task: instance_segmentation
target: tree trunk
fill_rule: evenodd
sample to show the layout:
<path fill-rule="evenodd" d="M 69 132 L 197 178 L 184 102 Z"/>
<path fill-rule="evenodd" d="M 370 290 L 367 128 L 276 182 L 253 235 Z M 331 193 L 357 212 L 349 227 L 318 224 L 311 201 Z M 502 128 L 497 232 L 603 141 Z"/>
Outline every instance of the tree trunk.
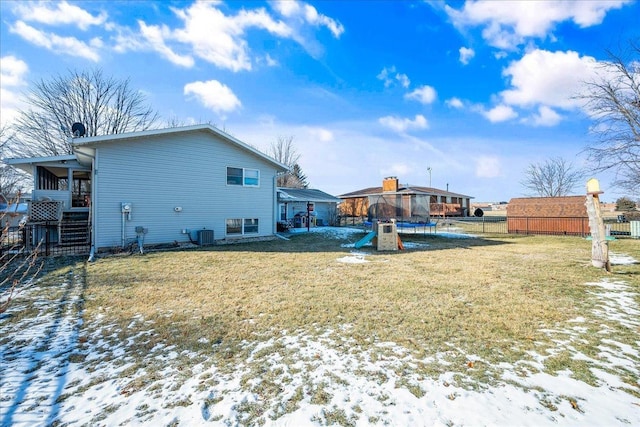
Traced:
<path fill-rule="evenodd" d="M 592 242 L 592 266 L 599 268 L 605 268 L 607 272 L 611 272 L 611 268 L 609 260 L 608 249 L 608 245 L 606 239 L 606 234 L 603 220 L 601 215 L 599 197 L 597 194 L 587 194 L 585 205 L 586 205 L 587 211 L 589 218 L 589 224 L 591 232 Z"/>

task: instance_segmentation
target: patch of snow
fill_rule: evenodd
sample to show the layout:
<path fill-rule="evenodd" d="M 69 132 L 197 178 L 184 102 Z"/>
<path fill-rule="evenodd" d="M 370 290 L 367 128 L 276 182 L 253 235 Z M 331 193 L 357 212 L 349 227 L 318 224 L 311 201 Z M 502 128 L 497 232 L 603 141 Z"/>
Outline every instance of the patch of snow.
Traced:
<path fill-rule="evenodd" d="M 405 249 L 417 249 L 429 247 L 430 245 L 426 243 L 408 242 L 404 242 L 403 240 L 403 245 Z"/>
<path fill-rule="evenodd" d="M 611 265 L 629 265 L 638 263 L 638 261 L 632 257 L 628 255 L 624 254 L 619 254 L 610 252 L 609 255 L 609 260 Z"/>
<path fill-rule="evenodd" d="M 293 228 L 288 231 L 292 234 L 305 233 L 309 232 L 312 233 L 320 233 L 325 235 L 326 237 L 334 239 L 348 239 L 351 235 L 359 233 L 364 233 L 362 229 L 347 227 L 333 227 L 327 226 L 325 227 L 312 227 L 308 232 L 306 228 Z"/>
<path fill-rule="evenodd" d="M 526 426 L 640 425 L 640 402 L 637 396 L 638 385 L 629 384 L 629 378 L 639 378 L 640 341 L 620 343 L 610 333 L 600 341 L 599 354 L 587 356 L 571 346 L 591 331 L 581 325 L 545 330 L 558 346 L 543 355 L 529 349 L 530 360 L 498 364 L 503 379 L 494 385 L 480 384 L 478 391 L 462 386 L 458 379 L 473 381 L 465 376 L 464 368 L 448 362 L 447 351 L 417 359 L 410 350 L 392 342 L 383 342 L 370 349 L 361 349 L 354 340 L 339 335 L 349 324 L 315 337 L 286 331 L 264 342 L 243 342 L 251 350 L 249 358 L 230 372 L 205 361 L 185 369 L 180 359 L 200 356 L 159 343 L 147 351 L 149 365 L 136 370 L 131 350 L 145 341 L 153 329 L 144 330 L 117 344 L 111 344 L 122 330 L 106 323 L 109 316 L 99 316 L 92 324 L 81 326 L 95 331 L 96 341 L 81 346 L 80 337 L 82 286 L 75 282 L 62 284 L 69 289 L 66 297 L 54 302 L 40 298 L 35 286 L 19 298 L 0 319 L 0 391 L 0 426 L 96 425 L 245 425 L 248 406 L 256 405 L 262 415 L 258 423 L 267 426 L 319 426 L 336 424 L 332 415 L 339 414 L 351 424 L 431 426 L 459 425 Z M 586 284 L 586 289 L 600 302 L 595 311 L 599 318 L 636 332 L 640 326 L 637 288 L 624 282 L 605 280 Z M 544 371 L 544 360 L 567 350 L 575 360 L 584 360 L 597 381 L 594 385 L 583 383 L 567 370 L 551 374 Z M 282 372 L 268 379 L 282 391 L 270 402 L 250 386 L 259 387 L 264 379 L 255 369 L 256 364 L 260 372 Z M 436 362 L 443 368 L 440 374 L 430 378 L 413 372 L 410 367 Z M 39 308 L 39 314 L 13 323 L 8 320 L 28 306 Z M 354 252 L 339 262 L 365 262 L 366 253 Z M 470 353 L 465 359 L 476 362 L 480 362 L 478 356 Z M 587 319 L 579 316 L 569 323 L 587 323 Z M 162 367 L 156 372 L 152 371 L 155 360 Z M 145 322 L 140 315 L 131 324 Z M 206 345 L 209 339 L 203 338 L 199 342 Z"/>
<path fill-rule="evenodd" d="M 448 232 L 439 231 L 435 234 L 441 237 L 451 238 L 453 239 L 457 238 L 461 239 L 476 238 L 478 237 L 475 235 L 470 234 L 466 234 L 463 232 Z"/>
<path fill-rule="evenodd" d="M 337 259 L 338 262 L 353 264 L 358 264 L 370 262 L 364 258 L 368 255 L 368 254 L 361 252 L 351 252 L 351 254 Z"/>

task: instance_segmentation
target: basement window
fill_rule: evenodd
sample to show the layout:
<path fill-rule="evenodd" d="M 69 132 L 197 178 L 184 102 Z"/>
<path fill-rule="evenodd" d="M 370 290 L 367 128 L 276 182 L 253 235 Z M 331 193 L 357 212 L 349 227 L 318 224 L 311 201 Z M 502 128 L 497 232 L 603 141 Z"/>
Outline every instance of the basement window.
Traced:
<path fill-rule="evenodd" d="M 259 220 L 256 218 L 233 218 L 226 220 L 226 234 L 229 236 L 237 235 L 258 234 L 259 228 L 258 229 Z"/>

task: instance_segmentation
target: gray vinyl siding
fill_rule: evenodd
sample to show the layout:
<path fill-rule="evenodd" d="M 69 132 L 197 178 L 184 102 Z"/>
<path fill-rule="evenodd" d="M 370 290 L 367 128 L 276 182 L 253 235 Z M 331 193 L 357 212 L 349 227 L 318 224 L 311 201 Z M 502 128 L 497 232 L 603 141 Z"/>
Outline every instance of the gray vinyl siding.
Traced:
<path fill-rule="evenodd" d="M 226 218 L 259 218 L 259 236 L 273 235 L 274 213 L 274 186 L 275 166 L 234 144 L 219 139 L 208 132 L 186 132 L 182 134 L 161 135 L 122 142 L 105 142 L 98 144 L 96 152 L 94 224 L 96 230 L 95 243 L 97 248 L 121 246 L 122 225 L 121 202 L 128 202 L 132 204 L 131 220 L 125 221 L 125 233 L 128 240 L 136 239 L 135 226 L 146 227 L 145 244 L 153 244 L 190 241 L 188 236 L 181 233 L 182 228 L 192 230 L 192 238 L 197 238 L 197 231 L 205 228 L 214 231 L 215 240 L 225 238 Z M 252 168 L 260 171 L 260 187 L 229 186 L 226 182 L 226 167 Z M 181 212 L 175 212 L 176 207 L 182 208 Z"/>

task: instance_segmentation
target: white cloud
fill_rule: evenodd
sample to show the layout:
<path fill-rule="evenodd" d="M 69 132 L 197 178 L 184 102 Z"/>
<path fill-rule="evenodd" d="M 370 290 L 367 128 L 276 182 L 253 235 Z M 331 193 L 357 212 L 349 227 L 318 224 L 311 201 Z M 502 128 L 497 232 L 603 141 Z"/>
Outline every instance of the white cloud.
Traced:
<path fill-rule="evenodd" d="M 475 173 L 477 177 L 482 178 L 495 178 L 500 176 L 502 172 L 501 169 L 501 163 L 499 158 L 494 156 L 488 156 L 480 156 L 475 160 L 476 166 Z"/>
<path fill-rule="evenodd" d="M 27 63 L 11 55 L 0 57 L 0 85 L 5 86 L 20 86 L 26 84 L 24 77 L 29 70 Z"/>
<path fill-rule="evenodd" d="M 504 2 L 489 0 L 465 2 L 463 9 L 455 9 L 449 6 L 445 7 L 446 12 L 458 28 L 462 28 L 479 26 L 483 28 L 482 34 L 484 39 L 492 46 L 502 49 L 512 49 L 524 43 L 527 38 L 546 38 L 557 24 L 567 21 L 572 21 L 580 27 L 584 28 L 600 24 L 609 10 L 621 8 L 625 4 L 630 3 L 630 0 L 554 1 L 539 2 L 535 1 L 513 1 L 506 4 Z"/>
<path fill-rule="evenodd" d="M 544 105 L 539 107 L 537 114 L 532 115 L 525 123 L 529 123 L 535 126 L 540 126 L 549 127 L 557 125 L 563 118 L 559 114 L 549 107 Z"/>
<path fill-rule="evenodd" d="M 407 88 L 410 86 L 410 80 L 406 74 L 396 74 L 395 79 L 399 82 L 402 87 Z"/>
<path fill-rule="evenodd" d="M 139 20 L 140 33 L 147 42 L 151 49 L 157 52 L 162 56 L 171 62 L 177 65 L 189 68 L 193 66 L 195 62 L 192 56 L 188 55 L 180 55 L 175 52 L 165 43 L 165 39 L 169 36 L 170 30 L 165 26 L 149 26 Z"/>
<path fill-rule="evenodd" d="M 195 66 L 195 60 L 200 59 L 217 67 L 235 72 L 252 70 L 255 64 L 266 66 L 274 66 L 278 64 L 276 59 L 268 55 L 253 55 L 250 47 L 247 33 L 254 29 L 264 30 L 275 38 L 289 39 L 299 43 L 314 59 L 322 55 L 323 47 L 316 41 L 311 28 L 327 27 L 336 38 L 344 31 L 344 27 L 338 22 L 318 12 L 314 7 L 302 2 L 273 2 L 272 7 L 279 16 L 263 7 L 251 9 L 245 8 L 234 14 L 225 14 L 226 9 L 217 1 L 197 1 L 184 8 L 169 7 L 182 24 L 172 28 L 165 24 L 150 24 L 142 20 L 138 21 L 139 29 L 137 33 L 125 28 L 116 28 L 116 45 L 114 49 L 121 53 L 128 51 L 154 51 L 174 64 L 189 68 Z"/>
<path fill-rule="evenodd" d="M 100 59 L 98 51 L 103 45 L 102 41 L 98 38 L 92 38 L 88 44 L 73 37 L 63 37 L 53 33 L 46 33 L 35 28 L 21 21 L 17 21 L 9 30 L 18 35 L 27 41 L 33 44 L 47 49 L 53 52 L 90 60 L 97 63 Z"/>
<path fill-rule="evenodd" d="M 344 31 L 343 25 L 339 22 L 318 12 L 314 7 L 306 3 L 299 1 L 272 1 L 271 6 L 283 16 L 289 18 L 299 19 L 309 24 L 316 26 L 323 26 L 329 29 L 334 37 L 339 38 Z"/>
<path fill-rule="evenodd" d="M 228 112 L 232 112 L 241 106 L 241 102 L 232 91 L 229 87 L 215 80 L 197 81 L 184 85 L 184 95 L 191 95 L 199 101 L 202 105 L 218 114 Z"/>
<path fill-rule="evenodd" d="M 410 86 L 410 81 L 407 75 L 405 74 L 398 73 L 395 66 L 383 68 L 381 72 L 377 76 L 378 79 L 384 82 L 384 87 L 389 87 L 396 82 L 400 82 L 399 83 L 402 87 L 407 88 Z"/>
<path fill-rule="evenodd" d="M 390 176 L 405 177 L 411 172 L 412 168 L 405 163 L 394 163 L 386 167 L 381 169 L 379 173 L 383 176 Z"/>
<path fill-rule="evenodd" d="M 344 27 L 341 23 L 330 18 L 324 15 L 318 13 L 316 9 L 312 5 L 305 4 L 304 7 L 305 13 L 305 17 L 308 23 L 318 26 L 325 26 L 330 30 L 334 37 L 338 38 L 344 31 Z"/>
<path fill-rule="evenodd" d="M 483 111 L 483 115 L 491 122 L 494 123 L 506 121 L 514 118 L 519 115 L 509 106 L 505 105 L 497 105 L 497 106 L 487 111 Z"/>
<path fill-rule="evenodd" d="M 321 128 L 312 128 L 309 130 L 311 137 L 312 135 L 312 139 L 316 139 L 323 143 L 330 142 L 334 140 L 334 137 L 333 132 L 327 129 Z"/>
<path fill-rule="evenodd" d="M 424 129 L 428 128 L 428 123 L 426 119 L 423 115 L 416 115 L 414 119 L 396 117 L 394 116 L 387 116 L 379 118 L 378 122 L 382 125 L 400 133 L 404 133 L 408 130 L 417 129 Z"/>
<path fill-rule="evenodd" d="M 71 4 L 65 1 L 59 2 L 40 2 L 36 3 L 26 2 L 16 2 L 13 9 L 14 13 L 23 21 L 40 23 L 53 26 L 67 26 L 72 25 L 86 31 L 90 26 L 96 26 L 104 24 L 107 19 L 107 14 L 103 12 L 96 16 L 89 13 L 76 5 Z"/>
<path fill-rule="evenodd" d="M 272 58 L 269 54 L 266 54 L 264 58 L 264 62 L 265 62 L 267 66 L 271 67 L 278 66 L 279 64 L 279 63 L 276 59 Z"/>
<path fill-rule="evenodd" d="M 434 102 L 437 96 L 436 90 L 430 86 L 425 85 L 417 88 L 413 91 L 405 95 L 405 99 L 415 100 L 423 104 L 430 104 Z"/>
<path fill-rule="evenodd" d="M 471 48 L 462 47 L 458 50 L 460 55 L 459 59 L 462 64 L 467 65 L 470 61 L 475 55 L 475 51 Z"/>
<path fill-rule="evenodd" d="M 0 57 L 0 125 L 3 126 L 13 121 L 18 115 L 18 110 L 22 107 L 20 94 L 15 90 L 20 87 L 26 85 L 25 77 L 29 70 L 28 65 L 23 61 L 11 55 Z"/>
<path fill-rule="evenodd" d="M 250 10 L 243 10 L 234 16 L 226 16 L 221 10 L 217 9 L 215 3 L 201 2 L 196 2 L 186 9 L 173 9 L 174 13 L 184 22 L 185 27 L 173 30 L 160 31 L 163 40 L 174 41 L 181 43 L 190 49 L 194 55 L 221 68 L 237 71 L 244 70 L 251 70 L 252 66 L 249 51 L 248 43 L 245 38 L 245 31 L 251 28 L 260 28 L 278 36 L 285 37 L 291 36 L 291 29 L 283 22 L 273 20 L 264 9 Z M 151 46 L 158 46 L 157 42 Z"/>
<path fill-rule="evenodd" d="M 460 109 L 464 107 L 464 103 L 458 98 L 456 96 L 445 101 L 446 105 L 453 108 Z"/>
<path fill-rule="evenodd" d="M 595 75 L 597 63 L 594 58 L 586 56 L 580 57 L 578 53 L 572 51 L 564 52 L 551 52 L 543 50 L 535 50 L 526 54 L 518 61 L 514 61 L 503 71 L 503 75 L 510 77 L 511 88 L 499 93 L 506 104 L 521 106 L 531 106 L 540 104 L 567 109 L 578 108 L 582 102 L 574 97 L 582 91 L 584 81 L 591 80 Z"/>

